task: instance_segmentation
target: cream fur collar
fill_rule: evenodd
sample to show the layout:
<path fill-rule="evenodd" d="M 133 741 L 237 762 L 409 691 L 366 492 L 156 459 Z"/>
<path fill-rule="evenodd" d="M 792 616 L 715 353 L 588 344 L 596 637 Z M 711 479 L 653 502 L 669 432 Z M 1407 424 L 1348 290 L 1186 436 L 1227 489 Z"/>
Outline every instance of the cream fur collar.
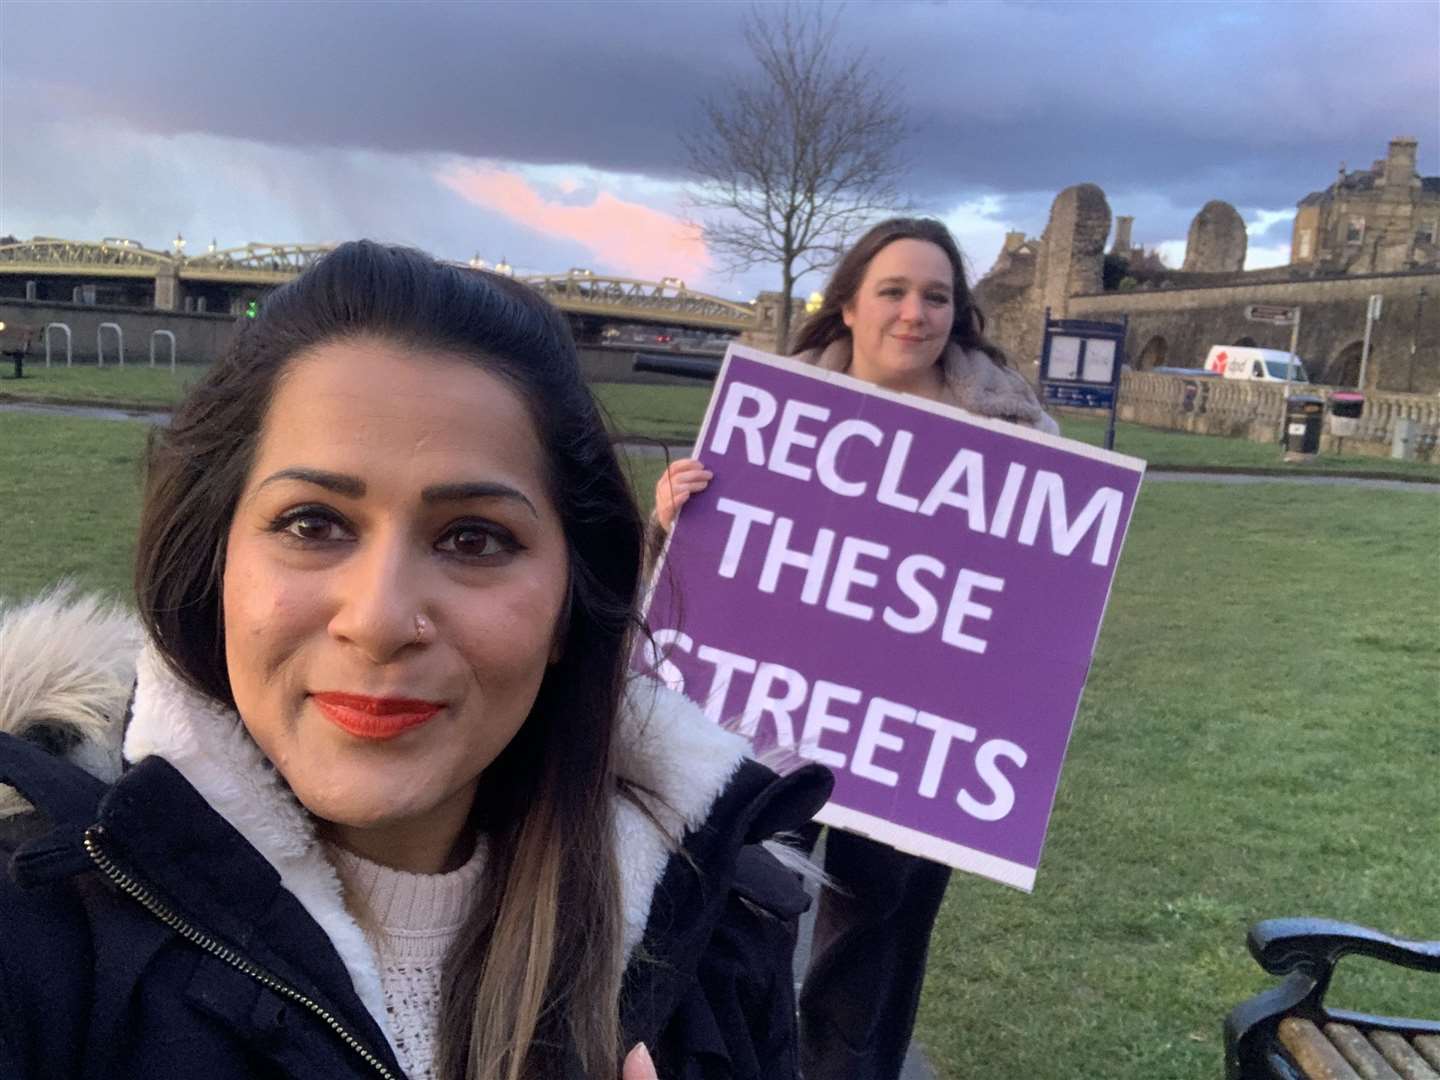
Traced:
<path fill-rule="evenodd" d="M 325 931 L 344 963 L 361 1000 L 390 1039 L 375 953 L 352 916 L 345 910 L 338 876 L 322 850 L 310 818 L 245 731 L 237 715 L 198 694 L 173 675 L 153 647 L 147 645 L 139 655 L 133 716 L 124 740 L 124 757 L 132 763 L 153 755 L 166 760 L 277 869 L 283 883 Z M 650 680 L 633 680 L 623 714 L 617 772 L 656 794 L 661 802 L 651 808 L 666 831 L 663 835 L 640 810 L 626 800 L 616 799 L 615 822 L 624 916 L 624 947 L 627 960 L 644 932 L 654 891 L 676 844 L 687 830 L 699 825 L 748 752 L 747 741 L 711 723 L 694 703 Z"/>

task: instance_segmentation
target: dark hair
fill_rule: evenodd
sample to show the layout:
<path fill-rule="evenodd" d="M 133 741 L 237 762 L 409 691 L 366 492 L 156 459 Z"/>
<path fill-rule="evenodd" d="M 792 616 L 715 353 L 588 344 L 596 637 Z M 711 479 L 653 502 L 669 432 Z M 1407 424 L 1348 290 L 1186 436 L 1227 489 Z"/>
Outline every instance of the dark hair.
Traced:
<path fill-rule="evenodd" d="M 848 337 L 850 332 L 843 319 L 843 309 L 855 298 L 870 263 L 881 250 L 897 240 L 914 239 L 933 243 L 944 251 L 953 269 L 953 296 L 955 315 L 949 339 L 965 349 L 982 351 L 1003 367 L 1006 362 L 1003 351 L 984 337 L 985 320 L 967 284 L 963 258 L 958 245 L 944 224 L 935 219 L 900 217 L 881 222 L 866 232 L 845 254 L 827 285 L 821 306 L 798 330 L 790 353 L 822 349 L 837 340 Z"/>
<path fill-rule="evenodd" d="M 225 660 L 222 599 L 226 538 L 278 380 L 294 357 L 327 342 L 367 336 L 461 355 L 510 384 L 526 402 L 545 454 L 550 490 L 568 543 L 570 582 L 558 660 L 548 668 L 529 718 L 485 777 L 483 814 L 488 846 L 486 883 L 445 968 L 439 1065 L 442 1076 L 546 1076 L 563 1072 L 560 1048 L 568 1042 L 595 1075 L 617 1073 L 621 916 L 610 807 L 616 786 L 611 757 L 637 604 L 643 522 L 592 397 L 581 380 L 575 346 L 563 317 L 531 288 L 504 277 L 441 263 L 417 251 L 361 241 L 342 245 L 266 299 L 180 406 L 170 426 L 151 435 L 135 580 L 141 617 L 162 655 L 182 678 L 215 700 L 234 705 Z"/>

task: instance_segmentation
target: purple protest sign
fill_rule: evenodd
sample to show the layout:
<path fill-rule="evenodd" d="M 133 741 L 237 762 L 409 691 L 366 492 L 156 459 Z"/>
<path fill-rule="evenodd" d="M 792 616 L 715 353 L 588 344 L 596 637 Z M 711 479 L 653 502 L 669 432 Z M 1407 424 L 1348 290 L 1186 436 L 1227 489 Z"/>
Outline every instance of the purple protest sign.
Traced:
<path fill-rule="evenodd" d="M 655 642 L 644 659 L 665 681 L 700 703 L 713 720 L 735 722 L 760 745 L 781 745 L 833 768 L 837 786 L 819 821 L 1027 890 L 1032 889 L 1062 764 L 1144 465 L 1134 459 L 879 389 L 852 378 L 732 345 L 720 373 L 695 451 L 715 479 L 686 504 L 657 571 L 647 614 Z"/>

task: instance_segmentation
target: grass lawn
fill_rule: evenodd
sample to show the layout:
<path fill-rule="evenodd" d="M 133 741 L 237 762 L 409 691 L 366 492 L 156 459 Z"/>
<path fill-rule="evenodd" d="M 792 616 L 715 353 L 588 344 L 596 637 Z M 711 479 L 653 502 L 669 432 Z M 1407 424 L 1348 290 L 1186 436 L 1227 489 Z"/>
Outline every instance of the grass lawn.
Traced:
<path fill-rule="evenodd" d="M 1272 982 L 1251 962 L 1242 945 L 1247 925 L 1262 917 L 1309 913 L 1358 921 L 1414 938 L 1440 938 L 1434 883 L 1440 880 L 1440 550 L 1440 498 L 1427 491 L 1150 483 L 1139 502 L 1071 748 L 1035 893 L 1029 896 L 977 878 L 956 875 L 937 928 L 917 1034 L 943 1077 L 1075 1077 L 1132 1080 L 1220 1075 L 1220 1022 L 1227 1009 Z M 123 597 L 127 589 L 138 489 L 136 462 L 146 429 L 140 424 L 0 413 L 0 596 L 25 595 L 64 575 Z M 1413 1015 L 1440 1016 L 1440 987 L 1434 978 L 1343 966 L 1334 994 L 1342 1003 Z M 631 460 L 636 489 L 646 504 L 662 459 Z"/>
<path fill-rule="evenodd" d="M 636 384 L 602 383 L 591 386 L 608 418 L 612 430 L 619 434 L 661 439 L 670 442 L 693 442 L 704 414 L 711 390 L 710 384 L 651 386 Z"/>
<path fill-rule="evenodd" d="M 19 413 L 0 413 L 0 599 L 27 596 L 65 576 L 87 589 L 98 589 L 128 600 L 141 488 L 139 460 L 150 425 L 138 422 L 83 419 Z"/>
<path fill-rule="evenodd" d="M 1314 465 L 1285 465 L 1277 445 L 1149 428 L 1124 422 L 1117 426 L 1116 450 L 1147 460 L 1155 468 L 1277 468 L 1301 474 L 1318 468 L 1440 480 L 1440 464 L 1398 461 L 1380 457 L 1325 455 Z M 173 406 L 204 368 L 182 365 L 173 376 L 167 369 L 131 364 L 122 369 L 115 365 L 44 368 L 31 363 L 22 382 L 0 374 L 0 397 L 58 399 L 100 404 L 116 402 L 162 408 Z M 693 442 L 711 393 L 709 384 L 686 386 L 603 383 L 592 386 L 611 427 L 618 436 L 651 439 L 679 445 Z M 1096 445 L 1104 443 L 1105 419 L 1068 415 L 1060 418 L 1065 436 Z"/>
<path fill-rule="evenodd" d="M 1440 464 L 1398 460 L 1382 457 L 1325 454 L 1307 465 L 1288 465 L 1282 459 L 1282 451 L 1277 444 L 1159 429 L 1123 422 L 1117 423 L 1115 451 L 1144 459 L 1154 468 L 1282 469 L 1300 475 L 1317 470 L 1391 474 L 1398 478 L 1413 477 L 1440 480 Z M 1064 436 L 1098 446 L 1103 445 L 1107 421 L 1103 417 L 1065 416 L 1059 417 Z"/>
<path fill-rule="evenodd" d="M 33 356 L 27 362 L 23 381 L 13 378 L 13 367 L 7 363 L 0 367 L 0 398 L 39 399 L 61 399 L 73 402 L 104 404 L 115 403 L 162 408 L 174 407 L 186 389 L 206 369 L 198 365 L 178 365 L 173 375 L 167 366 L 148 367 L 148 360 L 129 363 L 123 367 L 113 362 L 102 368 L 92 364 L 65 367 L 62 362 L 46 369 L 42 354 L 38 364 Z"/>
<path fill-rule="evenodd" d="M 939 921 L 918 1032 L 943 1077 L 1189 1078 L 1220 1075 L 1223 1012 L 1272 981 L 1253 964 L 1242 946 L 1247 925 L 1263 917 L 1305 914 L 1354 920 L 1407 936 L 1440 939 L 1434 884 L 1440 877 L 1440 569 L 1440 499 L 1428 492 L 1154 483 L 1143 491 L 1120 565 L 1098 652 L 1074 735 L 1035 892 L 1030 897 L 975 878 L 956 878 Z M 1416 1016 L 1440 1017 L 1440 983 L 1432 976 L 1390 978 L 1343 966 L 1335 989 L 1341 1003 Z"/>

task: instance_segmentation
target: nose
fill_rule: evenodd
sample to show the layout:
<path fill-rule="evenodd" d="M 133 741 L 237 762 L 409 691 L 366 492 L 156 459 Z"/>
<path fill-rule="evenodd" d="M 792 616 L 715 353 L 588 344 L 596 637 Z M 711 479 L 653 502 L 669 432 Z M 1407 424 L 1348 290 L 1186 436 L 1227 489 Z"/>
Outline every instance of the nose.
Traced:
<path fill-rule="evenodd" d="M 907 292 L 901 300 L 900 315 L 903 320 L 907 322 L 918 323 L 924 321 L 924 309 L 921 297 L 916 292 Z"/>
<path fill-rule="evenodd" d="M 327 629 L 334 639 L 352 647 L 374 664 L 388 663 L 409 645 L 420 643 L 416 617 L 425 613 L 426 605 L 421 584 L 424 572 L 420 556 L 413 552 L 402 537 L 378 534 L 368 537 L 350 557 L 335 579 L 334 613 Z"/>

